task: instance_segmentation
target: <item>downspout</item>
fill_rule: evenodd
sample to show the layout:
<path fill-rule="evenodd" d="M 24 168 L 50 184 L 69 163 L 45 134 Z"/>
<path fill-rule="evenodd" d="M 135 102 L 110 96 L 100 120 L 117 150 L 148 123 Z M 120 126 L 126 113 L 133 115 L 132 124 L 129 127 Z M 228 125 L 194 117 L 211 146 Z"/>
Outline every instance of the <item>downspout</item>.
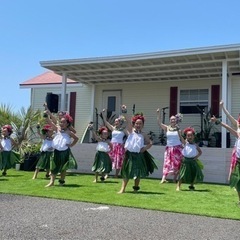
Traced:
<path fill-rule="evenodd" d="M 66 90 L 67 80 L 67 76 L 65 72 L 62 74 L 62 81 L 61 96 L 61 104 L 60 109 L 61 111 L 65 111 L 68 109 L 65 109 L 66 103 L 65 105 L 66 101 Z"/>
<path fill-rule="evenodd" d="M 222 99 L 224 103 L 226 103 L 228 102 L 227 91 L 228 87 L 227 70 L 227 62 L 228 61 L 224 60 L 222 62 Z M 227 132 L 225 128 L 224 127 L 220 128 L 222 129 L 221 141 L 222 145 L 221 146 L 222 148 L 226 148 L 226 139 L 227 137 L 226 132 Z M 222 110 L 222 120 L 225 124 L 226 122 L 226 116 Z"/>

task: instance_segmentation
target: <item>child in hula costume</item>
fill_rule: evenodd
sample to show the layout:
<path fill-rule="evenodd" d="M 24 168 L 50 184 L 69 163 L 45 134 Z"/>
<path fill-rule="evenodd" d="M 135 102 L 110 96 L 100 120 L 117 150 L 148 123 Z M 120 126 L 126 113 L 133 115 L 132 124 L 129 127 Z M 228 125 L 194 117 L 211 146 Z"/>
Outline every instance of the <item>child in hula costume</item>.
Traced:
<path fill-rule="evenodd" d="M 231 134 L 237 138 L 236 145 L 235 143 L 236 151 L 236 157 L 237 159 L 235 164 L 231 172 L 230 179 L 230 187 L 235 187 L 236 190 L 238 195 L 238 205 L 240 208 L 240 134 L 238 130 L 233 129 L 233 128 L 217 119 L 216 118 L 214 115 L 211 119 L 211 121 L 215 122 L 216 124 L 220 124 L 220 125 L 228 130 Z"/>
<path fill-rule="evenodd" d="M 37 132 L 40 137 L 43 140 L 42 145 L 40 149 L 40 154 L 36 167 L 34 174 L 32 179 L 36 179 L 38 175 L 40 169 L 46 169 L 46 177 L 47 179 L 50 175 L 49 176 L 50 170 L 50 160 L 53 155 L 53 152 L 54 150 L 52 146 L 53 138 L 53 131 L 52 127 L 48 124 L 44 125 L 40 133 L 40 125 L 37 125 Z"/>
<path fill-rule="evenodd" d="M 92 131 L 94 139 L 98 142 L 96 149 L 97 150 L 92 168 L 92 171 L 95 172 L 95 178 L 93 182 L 97 183 L 99 174 L 101 174 L 101 178 L 100 178 L 102 182 L 107 178 L 107 174 L 111 172 L 112 170 L 112 164 L 111 159 L 108 153 L 112 150 L 112 144 L 108 138 L 108 129 L 105 127 L 101 127 L 98 131 L 98 135 L 93 129 L 93 127 L 91 123 L 89 126 L 89 130 Z"/>
<path fill-rule="evenodd" d="M 16 162 L 19 161 L 19 155 L 16 153 L 12 151 L 12 148 L 17 146 L 17 142 L 12 138 L 11 139 L 11 134 L 13 133 L 11 125 L 4 125 L 1 130 L 0 149 L 0 170 L 3 170 L 2 175 L 5 176 L 7 175 L 7 170 L 13 167 Z"/>
<path fill-rule="evenodd" d="M 195 190 L 194 184 L 198 182 L 202 182 L 204 177 L 201 168 L 200 161 L 198 160 L 199 156 L 201 156 L 202 152 L 200 148 L 194 141 L 195 132 L 193 128 L 186 128 L 184 131 L 184 135 L 186 136 L 186 140 L 184 140 L 182 136 L 180 136 L 183 144 L 184 146 L 183 151 L 182 149 L 183 158 L 180 169 L 179 177 L 179 181 L 178 181 L 176 190 L 180 192 L 180 187 L 183 181 L 184 182 L 190 184 L 189 189 L 190 190 Z"/>
<path fill-rule="evenodd" d="M 122 183 L 122 187 L 118 193 L 124 193 L 129 180 L 130 179 L 134 179 L 134 184 L 133 189 L 135 193 L 140 189 L 139 185 L 140 183 L 140 179 L 147 177 L 149 173 L 153 173 L 154 169 L 157 169 L 154 159 L 147 151 L 153 145 L 148 135 L 142 131 L 144 126 L 145 119 L 142 113 L 137 113 L 132 117 L 131 122 L 127 117 L 127 121 L 128 125 L 127 128 L 128 132 L 128 136 L 125 144 L 125 148 L 126 152 L 121 171 L 121 175 L 123 179 Z M 126 108 L 123 104 L 123 112 L 126 112 Z"/>
<path fill-rule="evenodd" d="M 77 169 L 77 163 L 72 153 L 70 148 L 74 146 L 78 141 L 79 139 L 73 132 L 69 130 L 69 126 L 70 127 L 72 122 L 72 118 L 70 115 L 66 114 L 60 119 L 59 126 L 55 125 L 48 117 L 47 120 L 48 122 L 56 133 L 53 139 L 52 147 L 54 148 L 54 153 L 53 157 L 50 162 L 50 172 L 51 170 L 50 180 L 49 184 L 45 187 L 49 187 L 54 185 L 54 182 L 57 174 L 60 173 L 60 177 L 59 182 L 60 186 L 65 184 L 65 180 L 66 172 L 69 169 Z"/>

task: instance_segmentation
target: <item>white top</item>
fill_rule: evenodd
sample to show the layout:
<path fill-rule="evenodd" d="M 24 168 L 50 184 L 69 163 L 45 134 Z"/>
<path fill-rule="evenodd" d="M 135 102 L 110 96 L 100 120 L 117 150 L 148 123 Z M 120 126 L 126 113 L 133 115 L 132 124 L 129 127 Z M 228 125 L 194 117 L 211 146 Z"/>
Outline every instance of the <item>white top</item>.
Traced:
<path fill-rule="evenodd" d="M 237 158 L 240 158 L 240 139 L 239 137 L 236 141 L 236 145 L 235 143 L 236 147 L 236 154 Z"/>
<path fill-rule="evenodd" d="M 139 134 L 135 132 L 132 132 L 128 137 L 125 143 L 125 149 L 131 152 L 134 152 L 139 153 L 142 147 L 144 147 L 144 138 L 142 134 Z"/>
<path fill-rule="evenodd" d="M 113 130 L 112 133 L 112 137 L 111 142 L 114 143 L 123 143 L 123 138 L 125 134 L 123 131 L 115 130 Z"/>
<path fill-rule="evenodd" d="M 198 153 L 196 144 L 191 144 L 187 142 L 184 147 L 182 151 L 183 156 L 188 158 L 192 158 L 196 157 Z"/>
<path fill-rule="evenodd" d="M 175 146 L 180 145 L 182 144 L 179 137 L 178 131 L 168 131 L 166 132 L 167 140 L 167 146 Z"/>
<path fill-rule="evenodd" d="M 5 138 L 7 139 L 3 138 L 1 140 L 1 144 L 3 148 L 3 151 L 11 151 L 12 149 L 12 143 L 10 138 Z"/>
<path fill-rule="evenodd" d="M 41 152 L 53 152 L 54 150 L 52 146 L 53 144 L 53 140 L 45 139 L 44 138 L 42 145 L 40 149 Z"/>
<path fill-rule="evenodd" d="M 110 148 L 107 142 L 98 142 L 96 149 L 98 151 L 105 152 L 109 152 L 110 150 Z"/>
<path fill-rule="evenodd" d="M 71 144 L 71 138 L 68 133 L 58 131 L 54 138 L 53 137 L 52 146 L 53 148 L 59 151 L 64 151 L 68 149 L 69 147 L 68 148 L 67 144 Z"/>

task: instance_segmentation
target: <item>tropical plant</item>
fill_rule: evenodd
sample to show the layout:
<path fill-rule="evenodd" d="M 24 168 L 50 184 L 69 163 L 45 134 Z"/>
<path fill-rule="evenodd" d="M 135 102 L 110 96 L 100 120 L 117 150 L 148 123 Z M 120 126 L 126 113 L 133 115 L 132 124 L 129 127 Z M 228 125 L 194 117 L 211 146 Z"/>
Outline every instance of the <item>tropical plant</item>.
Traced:
<path fill-rule="evenodd" d="M 12 136 L 18 144 L 17 148 L 15 149 L 20 155 L 20 161 L 23 161 L 25 157 L 32 155 L 40 151 L 40 140 L 36 132 L 36 124 L 45 120 L 42 118 L 40 110 L 34 110 L 30 107 L 27 109 L 21 108 L 19 112 L 15 113 L 10 106 L 3 104 L 0 107 L 0 125 L 2 126 L 10 123 L 13 129 L 13 133 Z"/>
<path fill-rule="evenodd" d="M 18 115 L 20 121 L 20 125 L 14 122 L 10 122 L 13 128 L 15 140 L 17 141 L 18 145 L 18 150 L 22 159 L 24 159 L 26 155 L 29 155 L 34 154 L 40 150 L 39 138 L 37 134 L 35 129 L 37 124 L 40 121 L 41 117 L 42 119 L 40 110 L 34 110 L 30 107 L 26 110 L 25 108 L 21 108 Z"/>
<path fill-rule="evenodd" d="M 203 140 L 209 141 L 211 138 L 211 137 L 217 130 L 215 126 L 215 123 L 211 121 L 212 114 L 211 113 L 211 109 L 204 115 L 203 120 L 203 131 L 202 136 Z"/>

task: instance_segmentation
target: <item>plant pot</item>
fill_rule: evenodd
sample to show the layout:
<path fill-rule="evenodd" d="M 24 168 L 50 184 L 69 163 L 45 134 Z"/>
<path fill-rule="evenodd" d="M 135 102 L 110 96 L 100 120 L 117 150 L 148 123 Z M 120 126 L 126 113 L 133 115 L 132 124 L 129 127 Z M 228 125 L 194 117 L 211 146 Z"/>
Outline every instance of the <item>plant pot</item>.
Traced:
<path fill-rule="evenodd" d="M 38 163 L 38 157 L 40 156 L 36 155 L 31 155 L 33 156 L 29 156 L 29 157 L 24 159 L 24 171 L 34 171 L 36 167 L 37 161 Z"/>
<path fill-rule="evenodd" d="M 201 147 L 208 147 L 209 143 L 209 142 L 210 141 L 206 140 L 201 141 L 203 142 L 203 146 Z"/>
<path fill-rule="evenodd" d="M 16 171 L 19 171 L 20 170 L 20 166 L 21 164 L 20 163 L 16 163 L 15 168 Z"/>

